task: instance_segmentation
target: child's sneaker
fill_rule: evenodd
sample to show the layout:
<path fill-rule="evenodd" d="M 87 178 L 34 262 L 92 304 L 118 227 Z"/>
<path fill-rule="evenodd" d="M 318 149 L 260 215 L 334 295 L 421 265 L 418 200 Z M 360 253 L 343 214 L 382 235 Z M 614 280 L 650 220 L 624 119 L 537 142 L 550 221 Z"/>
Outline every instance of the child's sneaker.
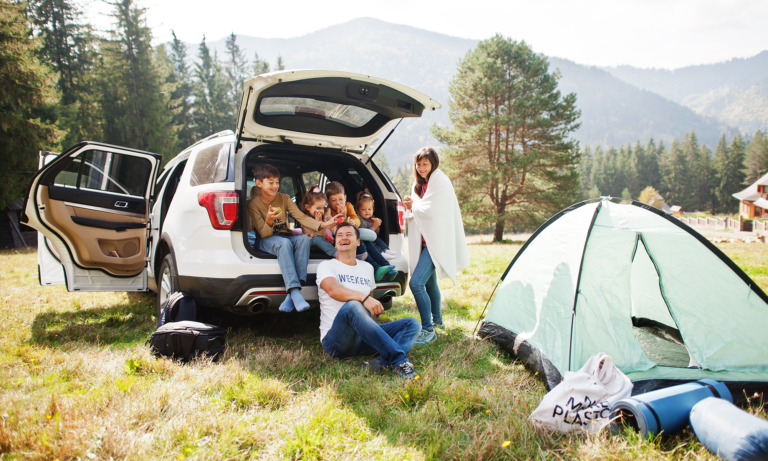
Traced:
<path fill-rule="evenodd" d="M 438 338 L 434 331 L 429 331 L 425 329 L 422 329 L 421 332 L 415 341 L 415 345 L 425 345 L 434 341 Z"/>
<path fill-rule="evenodd" d="M 402 378 L 407 378 L 411 379 L 418 376 L 414 369 L 412 362 L 405 362 L 401 364 L 393 367 L 393 372 L 398 376 Z"/>
<path fill-rule="evenodd" d="M 395 266 L 391 265 L 387 265 L 389 266 L 380 266 L 375 272 L 375 280 L 378 282 L 383 280 L 386 275 L 387 274 L 391 271 L 395 269 Z"/>
<path fill-rule="evenodd" d="M 386 281 L 394 281 L 396 278 L 398 274 L 398 271 L 395 269 L 393 269 L 385 275 L 383 280 Z"/>
<path fill-rule="evenodd" d="M 386 250 L 388 251 L 382 252 L 382 256 L 387 260 L 391 260 L 396 259 L 397 255 L 394 251 L 390 250 Z"/>

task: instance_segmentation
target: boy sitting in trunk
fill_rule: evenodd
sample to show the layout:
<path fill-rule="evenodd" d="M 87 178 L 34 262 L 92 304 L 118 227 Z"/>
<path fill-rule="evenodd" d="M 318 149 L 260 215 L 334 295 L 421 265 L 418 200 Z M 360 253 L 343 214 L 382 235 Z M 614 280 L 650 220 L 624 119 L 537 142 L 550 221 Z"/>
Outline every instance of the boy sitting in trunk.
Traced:
<path fill-rule="evenodd" d="M 248 202 L 248 213 L 257 235 L 255 248 L 277 256 L 278 261 L 288 295 L 278 309 L 283 312 L 291 312 L 294 308 L 300 312 L 307 309 L 309 305 L 301 293 L 301 285 L 306 282 L 310 245 L 310 239 L 303 235 L 294 235 L 288 227 L 287 212 L 302 225 L 314 230 L 326 229 L 336 225 L 335 216 L 329 220 L 322 222 L 311 218 L 302 213 L 288 195 L 278 192 L 280 185 L 280 172 L 270 164 L 260 164 L 255 167 L 253 171 L 258 194 Z"/>

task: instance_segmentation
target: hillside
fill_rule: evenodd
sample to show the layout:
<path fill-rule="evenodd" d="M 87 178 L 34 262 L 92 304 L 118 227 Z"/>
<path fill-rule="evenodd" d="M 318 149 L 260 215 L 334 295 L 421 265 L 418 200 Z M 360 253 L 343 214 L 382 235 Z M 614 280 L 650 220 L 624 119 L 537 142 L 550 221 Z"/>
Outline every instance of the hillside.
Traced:
<path fill-rule="evenodd" d="M 406 163 L 418 148 L 434 142 L 428 130 L 433 123 L 448 124 L 448 87 L 458 62 L 477 42 L 369 18 L 363 18 L 290 39 L 270 39 L 238 35 L 238 43 L 246 52 L 250 60 L 255 52 L 273 64 L 280 53 L 289 68 L 321 68 L 350 71 L 378 76 L 411 86 L 435 98 L 445 106 L 441 111 L 426 113 L 422 119 L 405 120 L 383 149 L 393 166 Z M 582 126 L 573 136 L 583 144 L 616 144 L 646 140 L 650 137 L 667 140 L 681 136 L 694 128 L 701 141 L 713 146 L 725 126 L 649 91 L 644 91 L 622 81 L 602 69 L 580 65 L 563 59 L 551 58 L 553 72 L 558 67 L 562 74 L 561 88 L 563 92 L 577 92 L 577 106 L 583 111 Z M 208 43 L 222 58 L 225 54 L 225 38 Z M 197 44 L 189 44 L 190 56 L 196 55 Z"/>
<path fill-rule="evenodd" d="M 630 84 L 659 94 L 673 101 L 690 108 L 701 115 L 717 118 L 722 123 L 737 127 L 745 134 L 752 135 L 757 129 L 768 130 L 768 50 L 749 58 L 738 58 L 716 64 L 691 66 L 674 70 L 656 69 L 640 69 L 629 66 L 605 68 L 612 75 Z"/>

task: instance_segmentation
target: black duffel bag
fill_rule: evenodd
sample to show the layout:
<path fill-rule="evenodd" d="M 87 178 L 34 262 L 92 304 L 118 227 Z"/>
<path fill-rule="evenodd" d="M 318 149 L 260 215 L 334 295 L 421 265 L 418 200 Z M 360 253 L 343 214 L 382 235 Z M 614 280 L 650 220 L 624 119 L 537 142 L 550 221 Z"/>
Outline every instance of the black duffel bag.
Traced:
<path fill-rule="evenodd" d="M 217 326 L 193 321 L 168 322 L 156 330 L 149 339 L 150 350 L 153 355 L 169 357 L 185 362 L 198 357 L 207 358 L 218 361 L 224 353 L 226 346 L 226 330 Z"/>

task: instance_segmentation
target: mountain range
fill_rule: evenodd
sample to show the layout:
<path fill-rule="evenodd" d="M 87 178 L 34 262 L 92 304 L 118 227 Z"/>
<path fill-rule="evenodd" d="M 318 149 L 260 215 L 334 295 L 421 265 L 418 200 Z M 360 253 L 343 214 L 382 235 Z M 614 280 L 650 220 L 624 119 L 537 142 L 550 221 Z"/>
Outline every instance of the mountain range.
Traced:
<path fill-rule="evenodd" d="M 700 141 L 713 148 L 723 133 L 730 137 L 739 131 L 750 136 L 755 130 L 768 128 L 768 51 L 749 59 L 736 59 L 723 63 L 690 67 L 674 70 L 642 69 L 626 66 L 603 68 L 578 64 L 563 58 L 549 57 L 551 73 L 559 69 L 561 76 L 559 87 L 562 93 L 576 92 L 578 108 L 582 111 L 581 126 L 572 136 L 582 144 L 618 145 L 638 141 L 645 144 L 650 136 L 668 143 L 675 138 L 681 139 L 688 132 L 695 130 Z M 274 65 L 278 55 L 282 56 L 288 69 L 333 69 L 372 75 L 408 85 L 440 101 L 444 109 L 426 113 L 419 119 L 405 119 L 383 149 L 392 167 L 408 163 L 413 153 L 422 146 L 436 143 L 429 131 L 432 124 L 448 125 L 449 84 L 461 58 L 477 44 L 476 40 L 464 39 L 370 18 L 361 18 L 290 39 L 273 39 L 237 34 L 237 42 L 251 60 L 256 53 Z M 226 54 L 225 38 L 207 43 L 222 60 Z M 190 56 L 196 56 L 197 44 L 188 44 Z"/>

